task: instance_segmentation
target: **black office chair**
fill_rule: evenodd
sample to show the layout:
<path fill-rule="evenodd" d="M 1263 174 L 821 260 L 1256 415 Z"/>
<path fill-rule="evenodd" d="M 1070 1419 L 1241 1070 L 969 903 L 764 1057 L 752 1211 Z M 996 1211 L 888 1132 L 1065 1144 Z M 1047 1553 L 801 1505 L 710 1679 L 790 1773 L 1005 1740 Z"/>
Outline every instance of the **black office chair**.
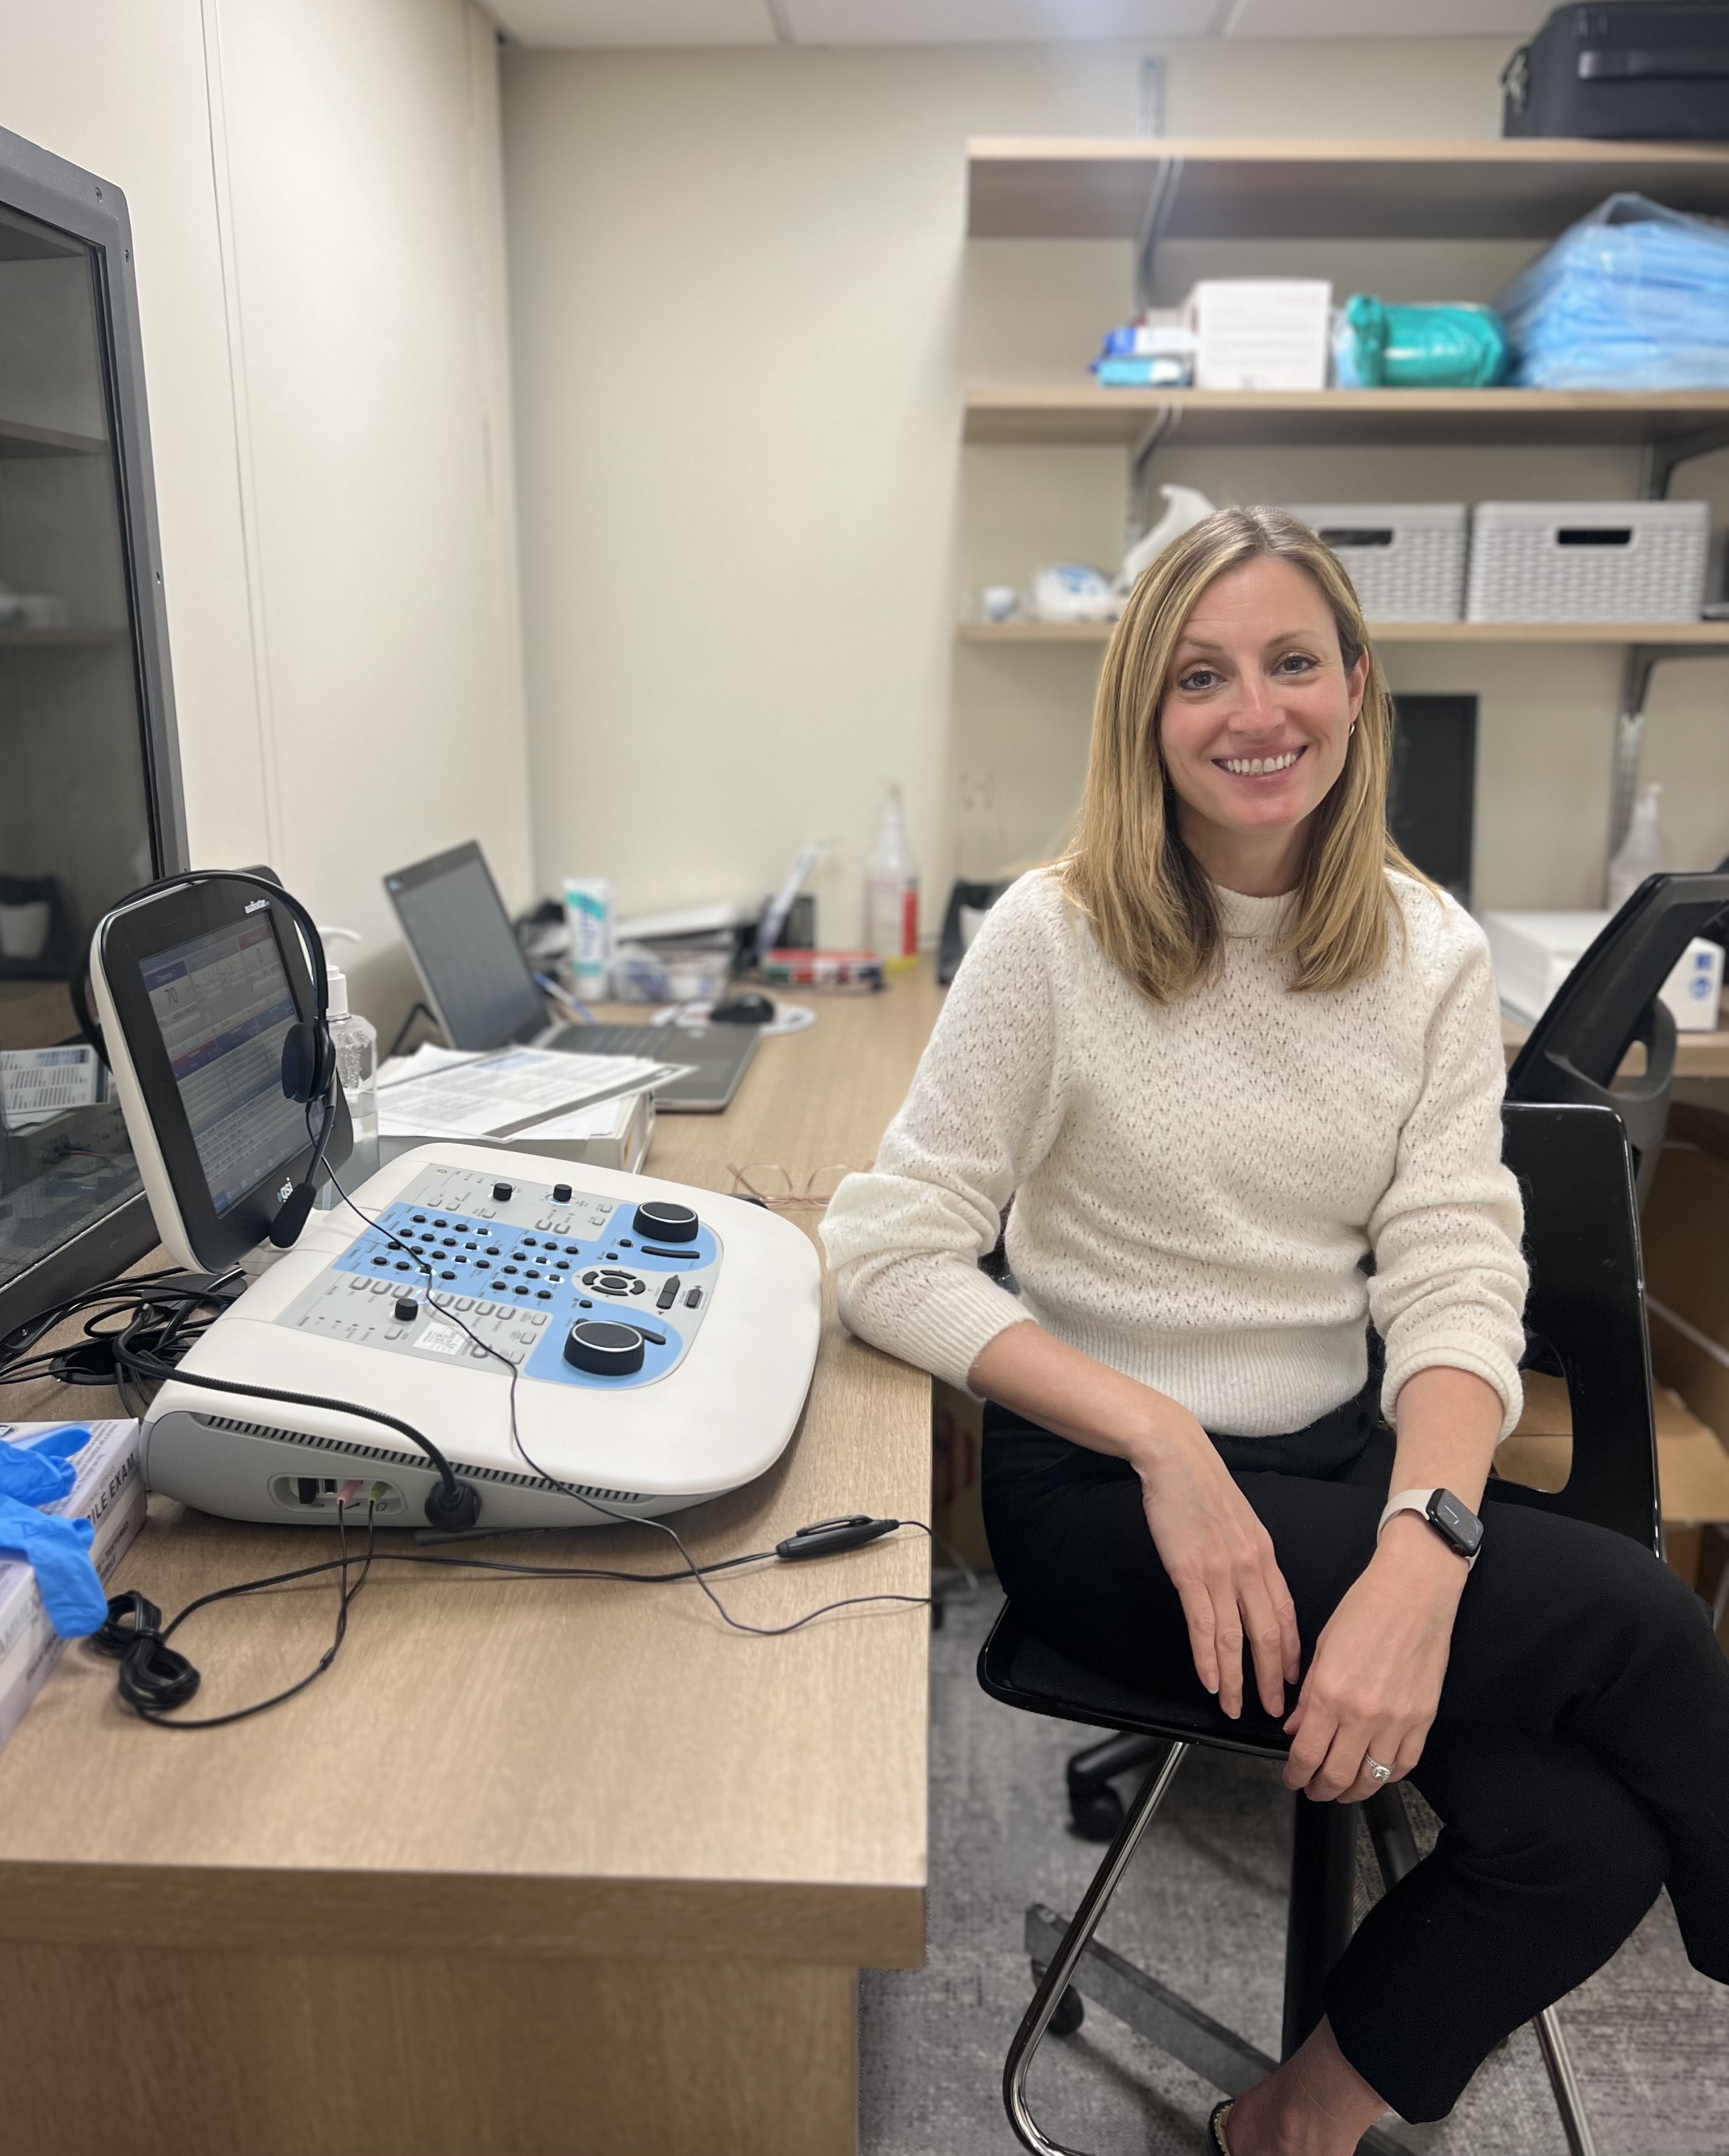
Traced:
<path fill-rule="evenodd" d="M 1552 1494 L 1505 1485 L 1518 1501 L 1621 1532 L 1660 1555 L 1655 1429 L 1633 1162 L 1625 1129 L 1613 1110 L 1598 1106 L 1513 1104 L 1504 1113 L 1505 1157 L 1522 1185 L 1531 1281 L 1526 1318 L 1535 1354 L 1555 1361 L 1567 1378 L 1573 1417 L 1572 1466 L 1565 1488 Z M 1009 2123 L 1034 2156 L 1079 2156 L 1045 2137 L 1029 2111 L 1024 2089 L 1033 2057 L 1048 2030 L 1072 2033 L 1090 1997 L 1229 2096 L 1243 2093 L 1272 2070 L 1274 2060 L 1093 1938 L 1123 1873 L 1191 1748 L 1198 1744 L 1275 1759 L 1287 1748 L 1282 1738 L 1251 1738 L 1216 1709 L 1144 1695 L 1074 1665 L 1027 1630 L 1011 1605 L 1002 1612 L 979 1657 L 979 1679 L 986 1692 L 1010 1707 L 1119 1732 L 1120 1772 L 1141 1758 L 1159 1760 L 1129 1807 L 1071 1922 L 1035 1903 L 1026 1912 L 1025 1944 L 1039 1984 L 1007 2056 L 1003 2089 Z M 1418 1861 L 1401 1792 L 1393 1785 L 1357 1808 L 1295 1798 L 1281 2055 L 1292 2053 L 1321 2019 L 1324 1981 L 1352 1935 L 1357 1813 L 1366 1820 L 1383 1879 L 1390 1887 Z M 1534 2025 L 1573 2156 L 1592 2156 L 1593 2145 L 1556 2015 L 1550 2009 Z M 1361 2145 L 1383 2156 L 1409 2156 L 1405 2142 L 1378 2128 Z"/>
<path fill-rule="evenodd" d="M 1646 879 L 1588 948 L 1538 1019 L 1508 1073 L 1508 1100 L 1608 1105 L 1621 1116 L 1635 1153 L 1639 1199 L 1647 1196 L 1656 1168 L 1670 1106 L 1677 1043 L 1675 1019 L 1658 992 L 1693 938 L 1711 932 L 1729 906 L 1729 873 L 1665 873 Z M 1622 1060 L 1635 1040 L 1646 1045 L 1645 1074 L 1610 1089 Z"/>

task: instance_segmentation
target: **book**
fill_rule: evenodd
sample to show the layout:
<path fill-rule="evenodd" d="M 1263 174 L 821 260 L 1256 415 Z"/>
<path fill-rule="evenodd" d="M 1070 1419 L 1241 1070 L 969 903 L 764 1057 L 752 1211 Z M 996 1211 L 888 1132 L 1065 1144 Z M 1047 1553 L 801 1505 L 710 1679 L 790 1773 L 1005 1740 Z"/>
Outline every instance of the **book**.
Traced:
<path fill-rule="evenodd" d="M 72 1459 L 76 1480 L 70 1493 L 42 1509 L 59 1515 L 89 1519 L 95 1531 L 90 1555 L 105 1584 L 137 1533 L 145 1517 L 146 1498 L 139 1450 L 139 1424 L 131 1420 L 101 1420 L 90 1424 L 90 1440 Z M 54 1631 L 44 1606 L 33 1570 L 22 1558 L 0 1554 L 0 1747 L 4 1747 L 68 1644 Z M 0 1424 L 0 1440 L 23 1446 L 67 1424 L 59 1422 Z"/>

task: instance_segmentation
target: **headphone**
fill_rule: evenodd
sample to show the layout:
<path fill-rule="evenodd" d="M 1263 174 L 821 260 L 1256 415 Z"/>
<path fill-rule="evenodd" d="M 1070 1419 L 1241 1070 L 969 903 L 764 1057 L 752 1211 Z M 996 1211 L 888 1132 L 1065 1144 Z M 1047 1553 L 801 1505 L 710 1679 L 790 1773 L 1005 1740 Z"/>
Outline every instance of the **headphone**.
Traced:
<path fill-rule="evenodd" d="M 218 882 L 239 883 L 264 892 L 273 904 L 285 910 L 300 930 L 311 961 L 316 1009 L 311 1020 L 295 1019 L 284 1038 L 280 1083 L 285 1098 L 308 1106 L 322 1101 L 323 1112 L 305 1175 L 280 1208 L 270 1226 L 269 1240 L 280 1249 L 292 1245 L 305 1226 L 316 1199 L 317 1183 L 334 1122 L 337 1096 L 336 1050 L 329 1024 L 329 980 L 321 938 L 312 914 L 269 875 L 254 870 L 190 870 L 145 885 L 121 900 L 110 912 L 158 893 Z M 89 1005 L 85 987 L 99 923 L 69 987 L 75 1014 L 85 1036 L 105 1067 L 111 1068 L 100 1027 Z"/>

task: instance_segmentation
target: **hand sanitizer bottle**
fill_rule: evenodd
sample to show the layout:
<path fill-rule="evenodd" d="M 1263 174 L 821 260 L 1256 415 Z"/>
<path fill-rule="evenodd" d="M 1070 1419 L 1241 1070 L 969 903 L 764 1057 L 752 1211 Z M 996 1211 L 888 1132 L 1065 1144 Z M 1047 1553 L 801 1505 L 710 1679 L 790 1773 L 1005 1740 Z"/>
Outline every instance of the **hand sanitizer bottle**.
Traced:
<path fill-rule="evenodd" d="M 864 865 L 866 947 L 890 968 L 916 963 L 918 947 L 919 886 L 917 870 L 906 836 L 899 786 L 889 787 L 875 844 Z"/>
<path fill-rule="evenodd" d="M 346 1164 L 338 1171 L 343 1190 L 351 1194 L 380 1167 L 377 1091 L 377 1035 L 368 1019 L 350 1010 L 346 973 L 327 958 L 330 1029 L 338 1071 L 352 1127 L 352 1147 Z M 343 1203 L 334 1180 L 326 1180 L 316 1199 L 316 1209 L 327 1210 Z M 325 927 L 321 935 L 359 942 L 357 932 Z"/>

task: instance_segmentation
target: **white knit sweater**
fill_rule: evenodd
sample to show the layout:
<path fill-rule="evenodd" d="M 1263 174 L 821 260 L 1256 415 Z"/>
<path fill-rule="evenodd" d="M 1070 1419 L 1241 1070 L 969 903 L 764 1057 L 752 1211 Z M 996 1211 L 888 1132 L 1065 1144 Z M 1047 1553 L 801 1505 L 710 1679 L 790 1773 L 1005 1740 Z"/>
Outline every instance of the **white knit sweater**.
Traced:
<path fill-rule="evenodd" d="M 1500 1160 L 1503 1060 L 1493 979 L 1482 932 L 1460 906 L 1395 875 L 1388 957 L 1378 974 L 1344 991 L 1294 993 L 1273 947 L 1289 901 L 1217 891 L 1225 941 L 1218 973 L 1173 1005 L 1155 1006 L 1102 954 L 1088 925 L 1044 870 L 1019 880 L 991 911 L 959 972 L 904 1106 L 885 1133 L 875 1168 L 842 1183 L 823 1227 L 844 1322 L 860 1337 L 960 1386 L 991 1338 L 1027 1317 L 1075 1348 L 1180 1400 L 1209 1430 L 1251 1437 L 1297 1430 L 1356 1394 L 1366 1378 L 1366 1315 L 1386 1340 L 1385 1410 L 1409 1375 L 1438 1363 L 1475 1372 L 1501 1394 L 1508 1430 L 1520 1414 L 1524 1268 L 1518 1187 Z M 1018 1301 L 976 1270 L 1011 1199 L 1007 1255 L 1022 1294 Z"/>

